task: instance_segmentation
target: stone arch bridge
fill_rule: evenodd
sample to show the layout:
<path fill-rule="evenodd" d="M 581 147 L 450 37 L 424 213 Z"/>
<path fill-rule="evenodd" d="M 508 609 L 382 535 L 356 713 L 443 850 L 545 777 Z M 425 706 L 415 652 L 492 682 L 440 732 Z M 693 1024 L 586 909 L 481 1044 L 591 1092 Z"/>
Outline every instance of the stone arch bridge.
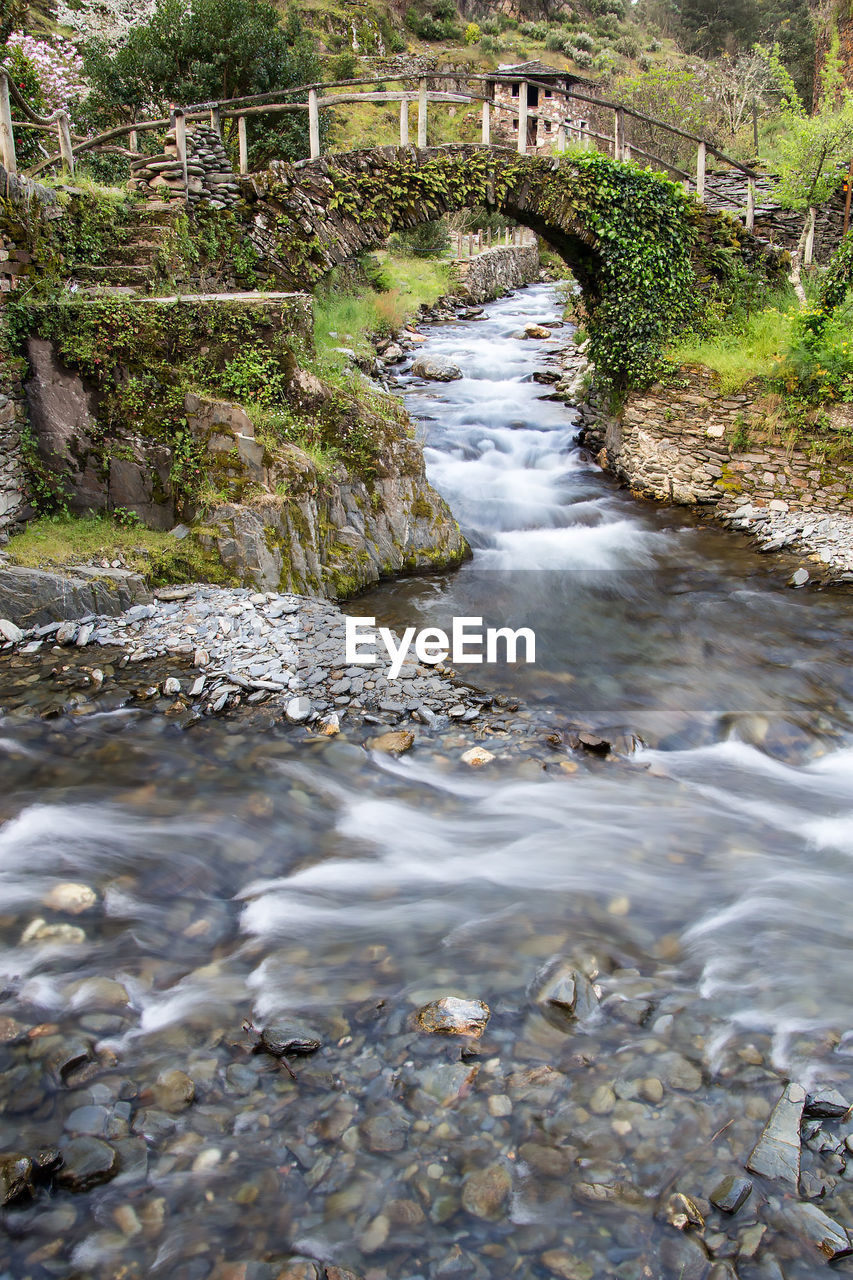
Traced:
<path fill-rule="evenodd" d="M 478 205 L 499 213 L 540 235 L 570 266 L 589 300 L 638 281 L 632 276 L 641 250 L 653 243 L 662 257 L 683 253 L 685 244 L 700 270 L 713 273 L 712 253 L 704 252 L 713 242 L 774 275 L 779 259 L 732 218 L 712 211 L 670 188 L 669 200 L 646 199 L 663 183 L 658 175 L 613 164 L 598 154 L 564 159 L 519 155 L 502 148 L 463 144 L 431 148 L 381 147 L 290 164 L 276 161 L 267 170 L 241 179 L 250 209 L 249 239 L 283 285 L 305 289 L 334 267 L 382 245 L 390 234 Z M 627 242 L 621 243 L 614 227 L 622 208 Z"/>
<path fill-rule="evenodd" d="M 780 276 L 782 256 L 761 243 L 734 218 L 707 208 L 653 172 L 614 162 L 596 151 L 559 158 L 519 154 L 500 148 L 462 144 L 437 148 L 383 147 L 289 164 L 275 161 L 268 170 L 242 179 L 249 206 L 248 238 L 279 281 L 288 288 L 308 288 L 336 265 L 383 244 L 390 234 L 475 205 L 504 214 L 542 237 L 569 265 L 580 284 L 592 344 L 591 355 L 603 374 L 607 364 L 622 384 L 644 377 L 668 336 L 691 322 L 701 290 L 723 290 L 747 268 L 770 280 Z"/>

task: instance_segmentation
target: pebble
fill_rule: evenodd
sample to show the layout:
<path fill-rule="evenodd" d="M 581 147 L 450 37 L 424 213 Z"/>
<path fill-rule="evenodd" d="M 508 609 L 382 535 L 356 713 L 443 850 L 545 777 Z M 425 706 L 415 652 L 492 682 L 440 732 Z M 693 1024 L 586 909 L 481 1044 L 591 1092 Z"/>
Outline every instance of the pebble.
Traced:
<path fill-rule="evenodd" d="M 161 1072 L 156 1081 L 153 1091 L 157 1105 L 167 1112 L 181 1112 L 193 1102 L 195 1095 L 195 1086 L 193 1080 L 182 1070 L 176 1068 Z"/>
<path fill-rule="evenodd" d="M 422 1030 L 434 1034 L 455 1034 L 480 1038 L 490 1018 L 490 1009 L 483 1001 L 463 999 L 451 996 L 447 996 L 428 1003 L 417 1012 L 417 1022 Z"/>
<path fill-rule="evenodd" d="M 63 1145 L 62 1152 L 64 1163 L 56 1175 L 56 1180 L 59 1185 L 71 1191 L 86 1191 L 99 1184 L 110 1180 L 118 1171 L 118 1157 L 116 1151 L 107 1143 L 96 1137 L 79 1137 Z"/>
<path fill-rule="evenodd" d="M 292 723 L 301 723 L 307 720 L 312 712 L 312 705 L 310 700 L 305 697 L 295 697 L 288 701 L 285 712 L 287 720 Z"/>
<path fill-rule="evenodd" d="M 462 754 L 461 760 L 472 768 L 479 768 L 493 761 L 495 757 L 493 753 L 483 748 L 475 746 Z"/>
<path fill-rule="evenodd" d="M 484 1169 L 468 1175 L 463 1184 L 462 1191 L 462 1205 L 469 1214 L 480 1219 L 491 1221 L 501 1218 L 512 1190 L 512 1178 L 504 1163 L 496 1162 Z"/>
<path fill-rule="evenodd" d="M 411 749 L 414 742 L 414 734 L 408 730 L 400 730 L 398 731 L 389 731 L 370 740 L 369 745 L 371 749 L 388 754 L 398 756 Z"/>
<path fill-rule="evenodd" d="M 20 643 L 24 637 L 24 633 L 18 626 L 7 619 L 0 618 L 0 635 L 8 642 L 16 644 Z"/>
<path fill-rule="evenodd" d="M 62 882 L 53 886 L 43 900 L 44 905 L 55 911 L 76 915 L 90 909 L 97 902 L 97 895 L 90 887 L 84 884 L 71 882 Z"/>

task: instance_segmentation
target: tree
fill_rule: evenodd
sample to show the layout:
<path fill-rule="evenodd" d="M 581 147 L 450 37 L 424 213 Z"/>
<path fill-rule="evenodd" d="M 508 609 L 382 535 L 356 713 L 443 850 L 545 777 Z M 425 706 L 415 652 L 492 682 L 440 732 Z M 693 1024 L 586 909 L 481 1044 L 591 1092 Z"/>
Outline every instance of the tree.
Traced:
<path fill-rule="evenodd" d="M 781 205 L 807 214 L 799 246 L 793 255 L 791 280 L 803 305 L 806 298 L 799 279 L 800 264 L 809 230 L 813 228 L 817 205 L 828 199 L 839 183 L 839 168 L 847 166 L 853 156 L 853 93 L 844 82 L 838 51 L 838 33 L 830 44 L 821 74 L 822 92 L 819 104 L 811 116 L 807 115 L 796 93 L 785 102 L 783 116 L 784 130 L 780 143 L 780 174 L 775 194 Z"/>
<path fill-rule="evenodd" d="M 712 105 L 705 80 L 695 69 L 685 66 L 661 65 L 618 83 L 617 90 L 619 99 L 627 105 L 642 113 L 687 132 L 705 136 L 712 132 Z M 675 165 L 687 163 L 695 155 L 695 145 L 634 120 L 631 126 L 631 138 L 635 145 Z"/>
<path fill-rule="evenodd" d="M 750 53 L 733 56 L 725 54 L 709 67 L 709 83 L 716 108 L 725 130 L 733 136 L 737 134 L 750 115 L 752 106 L 773 90 L 790 93 L 793 84 L 781 63 L 778 46 L 772 52 L 757 44 Z"/>
<path fill-rule="evenodd" d="M 105 127 L 117 121 L 129 122 L 144 113 L 164 114 L 170 105 L 234 98 L 282 90 L 321 79 L 321 65 L 292 10 L 282 27 L 278 11 L 265 0 L 159 0 L 150 20 L 131 28 L 125 45 L 115 51 L 96 41 L 85 51 L 84 70 L 93 87 L 86 108 L 90 123 Z M 275 117 L 248 118 L 251 159 L 260 163 L 272 158 L 300 158 L 308 154 L 307 112 L 300 112 L 282 117 L 283 123 L 271 124 Z"/>

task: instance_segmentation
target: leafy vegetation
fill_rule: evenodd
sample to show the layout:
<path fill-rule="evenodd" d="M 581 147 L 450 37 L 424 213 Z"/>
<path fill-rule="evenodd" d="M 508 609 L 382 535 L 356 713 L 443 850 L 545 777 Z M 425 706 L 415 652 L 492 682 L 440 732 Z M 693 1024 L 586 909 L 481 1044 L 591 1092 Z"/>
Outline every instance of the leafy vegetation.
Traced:
<path fill-rule="evenodd" d="M 396 330 L 415 315 L 420 304 L 430 305 L 450 290 L 450 263 L 423 258 L 408 258 L 385 253 L 377 255 L 381 268 L 381 288 L 372 287 L 367 279 L 354 279 L 342 286 L 340 273 L 332 273 L 315 292 L 315 313 L 314 341 L 320 368 L 325 371 L 342 370 L 347 362 L 346 348 L 354 350 L 356 354 L 369 355 L 372 349 L 370 339 Z"/>
<path fill-rule="evenodd" d="M 159 0 L 150 19 L 132 28 L 125 43 L 116 49 L 95 41 L 87 47 L 83 68 L 92 88 L 81 116 L 82 123 L 104 127 L 139 118 L 144 109 L 166 113 L 171 102 L 186 104 L 277 91 L 322 78 L 320 63 L 293 10 L 282 27 L 278 10 L 264 0 Z M 272 158 L 300 158 L 308 154 L 307 113 L 298 112 L 276 117 L 248 118 L 250 157 L 257 166 Z"/>

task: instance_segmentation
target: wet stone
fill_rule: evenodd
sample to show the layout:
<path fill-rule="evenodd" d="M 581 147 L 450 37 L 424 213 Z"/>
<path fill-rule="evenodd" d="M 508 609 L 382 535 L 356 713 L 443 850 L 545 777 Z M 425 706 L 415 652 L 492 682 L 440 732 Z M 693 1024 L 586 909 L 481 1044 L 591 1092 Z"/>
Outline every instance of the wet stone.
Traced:
<path fill-rule="evenodd" d="M 96 1185 L 109 1181 L 118 1171 L 119 1164 L 117 1153 L 108 1143 L 94 1137 L 81 1137 L 63 1145 L 62 1152 L 64 1163 L 55 1178 L 59 1185 L 71 1191 L 85 1191 Z"/>
<path fill-rule="evenodd" d="M 5 1153 L 0 1156 L 0 1203 L 5 1205 L 25 1197 L 31 1193 L 33 1180 L 33 1165 L 30 1157 L 17 1153 Z"/>
<path fill-rule="evenodd" d="M 465 1035 L 480 1038 L 490 1018 L 490 1008 L 481 1000 L 467 1000 L 451 996 L 447 996 L 431 1002 L 421 1008 L 417 1015 L 417 1021 L 421 1029 L 432 1034 L 454 1034 Z"/>
<path fill-rule="evenodd" d="M 587 976 L 565 960 L 558 960 L 545 967 L 538 975 L 532 991 L 534 1000 L 546 1014 L 565 1020 L 582 1020 L 590 1016 L 598 1007 L 598 998 L 592 984 Z"/>
<path fill-rule="evenodd" d="M 261 1033 L 258 1048 L 276 1057 L 289 1056 L 310 1056 L 321 1048 L 321 1041 L 303 1027 L 285 1023 L 264 1027 Z"/>
<path fill-rule="evenodd" d="M 185 1109 L 193 1102 L 195 1095 L 195 1086 L 193 1080 L 184 1072 L 176 1068 L 159 1073 L 153 1091 L 157 1106 L 170 1113 L 176 1113 Z"/>
<path fill-rule="evenodd" d="M 484 1169 L 468 1175 L 463 1184 L 462 1193 L 462 1204 L 466 1211 L 473 1216 L 485 1220 L 496 1220 L 501 1217 L 512 1190 L 512 1182 L 509 1170 L 501 1163 L 495 1162 Z"/>
<path fill-rule="evenodd" d="M 789 1083 L 776 1105 L 759 1139 L 747 1160 L 747 1167 L 750 1172 L 797 1187 L 800 1173 L 800 1124 L 806 1096 L 805 1090 L 799 1084 Z"/>
<path fill-rule="evenodd" d="M 840 1119 L 845 1117 L 850 1110 L 850 1105 L 846 1100 L 837 1090 L 831 1088 L 817 1089 L 807 1096 L 802 1115 L 812 1118 L 827 1119 Z"/>
<path fill-rule="evenodd" d="M 365 1144 L 372 1152 L 381 1153 L 401 1151 L 406 1143 L 410 1123 L 402 1112 L 388 1112 L 371 1118 L 362 1124 L 361 1129 Z"/>
<path fill-rule="evenodd" d="M 718 1184 L 710 1194 L 709 1199 L 714 1206 L 723 1212 L 730 1214 L 736 1213 L 748 1199 L 753 1187 L 752 1182 L 736 1175 L 728 1175 Z"/>
<path fill-rule="evenodd" d="M 44 905 L 58 912 L 64 912 L 75 915 L 84 912 L 93 906 L 97 900 L 97 895 L 88 885 L 69 882 L 63 882 L 53 886 L 44 899 Z"/>
<path fill-rule="evenodd" d="M 667 1269 L 666 1274 L 682 1280 L 705 1280 L 709 1267 L 709 1259 L 700 1243 L 689 1236 L 683 1234 L 667 1236 L 662 1242 L 660 1252 L 661 1259 Z"/>
<path fill-rule="evenodd" d="M 563 1280 L 593 1280 L 594 1274 L 593 1267 L 575 1255 L 561 1249 L 551 1249 L 542 1254 L 541 1262 L 550 1274 L 559 1277 Z"/>
<path fill-rule="evenodd" d="M 110 1116 L 110 1109 L 104 1106 L 87 1105 L 74 1109 L 67 1118 L 65 1127 L 69 1133 L 93 1136 L 104 1136 Z"/>
<path fill-rule="evenodd" d="M 374 750 L 393 755 L 403 754 L 411 748 L 414 742 L 414 734 L 406 729 L 397 731 L 389 731 L 370 740 L 368 745 Z"/>
<path fill-rule="evenodd" d="M 853 1249 L 847 1230 L 814 1204 L 797 1203 L 785 1207 L 781 1212 L 784 1222 L 800 1236 L 813 1246 L 829 1261 L 850 1255 Z"/>

